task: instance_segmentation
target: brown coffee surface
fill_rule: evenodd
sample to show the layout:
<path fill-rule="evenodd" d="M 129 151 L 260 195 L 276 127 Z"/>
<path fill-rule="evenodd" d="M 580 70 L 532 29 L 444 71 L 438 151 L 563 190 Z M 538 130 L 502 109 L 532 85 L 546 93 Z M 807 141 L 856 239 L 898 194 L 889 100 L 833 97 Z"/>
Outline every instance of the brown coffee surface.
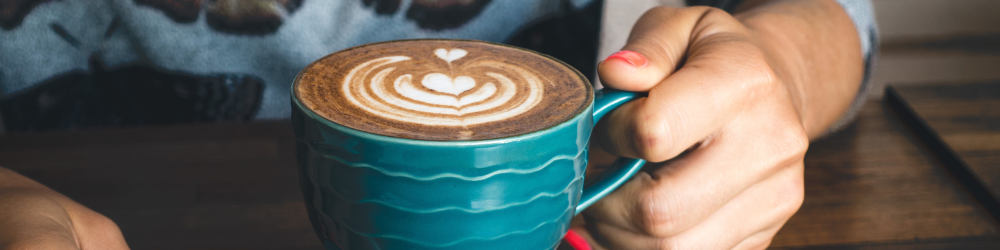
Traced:
<path fill-rule="evenodd" d="M 364 45 L 340 51 L 322 58 L 306 67 L 296 79 L 295 94 L 304 106 L 326 119 L 353 129 L 393 137 L 426 140 L 482 140 L 515 136 L 545 129 L 561 123 L 582 112 L 592 101 L 591 86 L 579 72 L 556 60 L 527 50 L 483 42 L 456 40 L 407 40 Z"/>

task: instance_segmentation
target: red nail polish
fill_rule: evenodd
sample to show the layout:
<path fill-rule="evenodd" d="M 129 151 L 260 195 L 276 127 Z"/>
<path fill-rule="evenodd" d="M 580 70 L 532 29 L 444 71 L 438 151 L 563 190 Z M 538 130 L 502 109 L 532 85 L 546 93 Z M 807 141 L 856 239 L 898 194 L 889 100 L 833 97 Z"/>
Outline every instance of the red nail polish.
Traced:
<path fill-rule="evenodd" d="M 625 50 L 621 50 L 609 56 L 605 61 L 615 58 L 619 59 L 624 60 L 629 63 L 636 67 L 643 67 L 647 65 L 647 59 L 640 54 L 632 51 Z"/>
<path fill-rule="evenodd" d="M 584 238 L 583 238 L 573 230 L 569 230 L 565 235 L 564 240 L 573 248 L 579 250 L 591 250 L 591 248 Z"/>

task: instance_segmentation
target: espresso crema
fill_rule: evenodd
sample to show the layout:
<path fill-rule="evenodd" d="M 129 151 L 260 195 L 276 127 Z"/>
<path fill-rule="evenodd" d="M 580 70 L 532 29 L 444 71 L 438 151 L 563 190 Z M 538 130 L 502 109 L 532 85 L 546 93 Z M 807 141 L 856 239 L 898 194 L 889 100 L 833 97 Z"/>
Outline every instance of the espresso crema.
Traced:
<path fill-rule="evenodd" d="M 338 124 L 361 131 L 393 137 L 426 140 L 479 140 L 509 137 L 545 129 L 567 120 L 579 113 L 592 102 L 591 86 L 580 73 L 561 62 L 531 51 L 482 42 L 454 40 L 406 40 L 365 45 L 340 51 L 317 60 L 301 72 L 296 80 L 295 90 L 298 99 L 306 108 Z"/>

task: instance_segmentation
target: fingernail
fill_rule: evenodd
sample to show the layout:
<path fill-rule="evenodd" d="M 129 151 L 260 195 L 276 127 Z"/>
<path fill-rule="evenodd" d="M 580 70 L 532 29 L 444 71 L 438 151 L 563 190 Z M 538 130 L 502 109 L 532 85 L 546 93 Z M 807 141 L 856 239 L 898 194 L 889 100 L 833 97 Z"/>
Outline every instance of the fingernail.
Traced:
<path fill-rule="evenodd" d="M 584 238 L 583 238 L 572 229 L 565 234 L 564 240 L 573 248 L 577 250 L 591 250 L 591 248 Z"/>
<path fill-rule="evenodd" d="M 626 50 L 621 50 L 611 55 L 604 61 L 616 58 L 623 60 L 629 63 L 636 67 L 643 67 L 647 65 L 647 59 L 640 54 L 632 51 Z"/>

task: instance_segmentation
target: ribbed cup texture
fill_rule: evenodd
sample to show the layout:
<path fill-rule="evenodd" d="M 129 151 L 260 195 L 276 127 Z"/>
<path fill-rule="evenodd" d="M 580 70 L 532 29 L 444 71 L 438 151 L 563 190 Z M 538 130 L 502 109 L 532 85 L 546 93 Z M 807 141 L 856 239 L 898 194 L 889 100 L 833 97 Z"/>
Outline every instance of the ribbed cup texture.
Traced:
<path fill-rule="evenodd" d="M 566 232 L 579 200 L 587 157 L 587 148 L 592 121 L 590 108 L 571 120 L 546 130 L 500 143 L 437 142 L 429 143 L 367 135 L 324 121 L 296 108 L 293 113 L 302 186 L 311 221 L 328 249 L 553 249 Z"/>

